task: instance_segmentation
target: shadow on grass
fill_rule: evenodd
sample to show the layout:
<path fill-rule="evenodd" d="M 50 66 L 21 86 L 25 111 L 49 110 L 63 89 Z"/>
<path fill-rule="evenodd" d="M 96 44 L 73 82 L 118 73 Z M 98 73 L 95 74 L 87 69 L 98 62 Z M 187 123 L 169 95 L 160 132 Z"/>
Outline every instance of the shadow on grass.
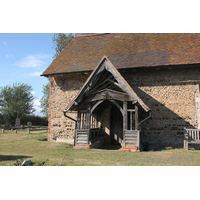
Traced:
<path fill-rule="evenodd" d="M 47 141 L 47 138 L 39 138 L 36 140 L 43 141 Z"/>
<path fill-rule="evenodd" d="M 120 150 L 121 149 L 121 145 L 103 145 L 99 147 L 91 147 L 91 149 L 95 149 L 108 150 Z"/>
<path fill-rule="evenodd" d="M 4 161 L 15 160 L 19 159 L 32 158 L 32 156 L 28 156 L 20 155 L 22 156 L 15 155 L 17 156 L 9 155 L 0 155 L 0 161 Z"/>

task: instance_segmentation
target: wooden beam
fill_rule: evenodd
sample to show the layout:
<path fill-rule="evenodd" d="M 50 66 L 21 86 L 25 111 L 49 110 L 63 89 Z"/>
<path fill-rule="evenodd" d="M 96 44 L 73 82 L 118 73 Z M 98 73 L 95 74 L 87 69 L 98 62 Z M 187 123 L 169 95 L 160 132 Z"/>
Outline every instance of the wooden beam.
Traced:
<path fill-rule="evenodd" d="M 98 77 L 98 81 L 96 81 L 93 83 L 91 84 L 94 86 L 93 89 L 90 90 L 87 95 L 88 95 L 94 92 L 95 91 L 97 91 L 100 86 L 103 85 L 104 85 L 105 88 L 105 85 L 104 84 L 108 81 L 106 80 L 105 79 L 106 77 L 109 73 L 110 75 L 107 77 L 108 78 L 114 77 L 112 75 L 112 74 L 110 74 L 110 72 L 107 71 L 103 73 L 105 73 L 103 76 L 102 73 L 100 77 Z M 97 84 L 96 86 L 94 85 Z"/>
<path fill-rule="evenodd" d="M 122 115 L 123 116 L 124 116 L 124 112 L 120 105 L 114 100 L 108 100 L 117 106 L 120 111 Z"/>
<path fill-rule="evenodd" d="M 81 115 L 80 111 L 78 111 L 77 114 L 77 129 L 80 129 Z"/>
<path fill-rule="evenodd" d="M 105 80 L 107 80 L 117 86 L 120 87 L 118 83 L 108 78 Z"/>
<path fill-rule="evenodd" d="M 91 117 L 91 112 L 90 114 L 91 108 L 91 103 L 88 103 L 87 106 L 86 121 L 86 125 L 87 129 L 90 129 Z"/>
<path fill-rule="evenodd" d="M 112 99 L 122 101 L 128 101 L 130 100 L 128 95 L 124 94 L 125 93 L 121 93 L 114 91 L 104 90 L 104 91 L 97 93 L 93 95 L 92 96 L 85 99 L 84 100 L 83 102 L 90 102 L 100 100 L 104 99 L 102 98 L 104 97 L 101 97 L 106 95 L 106 98 L 112 100 Z"/>
<path fill-rule="evenodd" d="M 124 114 L 123 119 L 123 129 L 126 130 L 127 130 L 127 102 L 123 102 L 123 110 Z"/>
<path fill-rule="evenodd" d="M 138 107 L 139 106 L 135 105 L 135 130 L 138 130 Z"/>
<path fill-rule="evenodd" d="M 132 128 L 133 124 L 132 113 L 130 110 L 130 130 L 133 130 L 133 126 Z"/>
<path fill-rule="evenodd" d="M 105 100 L 101 100 L 99 101 L 91 108 L 90 112 L 92 113 L 96 107 L 104 101 Z"/>
<path fill-rule="evenodd" d="M 128 112 L 135 112 L 135 109 L 127 109 Z"/>

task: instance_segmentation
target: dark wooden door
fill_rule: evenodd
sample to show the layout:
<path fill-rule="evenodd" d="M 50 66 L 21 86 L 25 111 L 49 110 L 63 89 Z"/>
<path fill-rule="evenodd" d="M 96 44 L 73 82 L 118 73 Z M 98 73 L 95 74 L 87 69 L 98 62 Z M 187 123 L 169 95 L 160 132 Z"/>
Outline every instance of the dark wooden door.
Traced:
<path fill-rule="evenodd" d="M 110 123 L 110 144 L 115 145 L 121 144 L 121 143 L 123 139 L 123 118 L 121 113 L 119 109 L 115 106 L 113 106 L 111 110 L 111 113 L 110 118 L 111 116 Z"/>

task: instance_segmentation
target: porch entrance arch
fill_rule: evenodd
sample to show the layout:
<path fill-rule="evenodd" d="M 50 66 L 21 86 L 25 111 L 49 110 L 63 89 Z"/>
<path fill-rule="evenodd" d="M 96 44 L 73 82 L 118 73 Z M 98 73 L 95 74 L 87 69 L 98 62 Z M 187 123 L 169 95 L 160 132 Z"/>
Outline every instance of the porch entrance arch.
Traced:
<path fill-rule="evenodd" d="M 75 146 L 88 147 L 92 146 L 97 141 L 109 144 L 119 144 L 130 147 L 134 149 L 140 149 L 140 140 L 139 121 L 142 123 L 148 114 L 146 115 L 150 110 L 137 95 L 115 67 L 113 65 L 108 58 L 104 56 L 90 76 L 82 87 L 75 99 L 71 102 L 65 112 L 72 111 L 77 111 L 77 118 L 76 125 L 74 141 L 75 139 Z"/>
<path fill-rule="evenodd" d="M 91 136 L 90 137 L 92 138 L 97 135 L 93 133 L 98 131 L 98 136 L 102 136 L 106 137 L 104 139 L 104 144 L 107 145 L 120 145 L 120 147 L 123 140 L 123 118 L 124 114 L 123 109 L 122 107 L 123 103 L 118 103 L 117 101 L 111 100 L 101 100 L 94 104 L 92 108 L 91 109 L 91 126 L 90 132 Z M 93 126 L 96 125 L 96 127 Z"/>

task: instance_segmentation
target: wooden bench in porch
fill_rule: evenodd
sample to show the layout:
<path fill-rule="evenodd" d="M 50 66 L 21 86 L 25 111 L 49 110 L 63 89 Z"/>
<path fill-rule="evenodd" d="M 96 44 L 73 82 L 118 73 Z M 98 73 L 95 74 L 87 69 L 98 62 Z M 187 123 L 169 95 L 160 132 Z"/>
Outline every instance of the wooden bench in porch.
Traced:
<path fill-rule="evenodd" d="M 188 150 L 188 144 L 200 144 L 200 129 L 188 129 L 184 128 L 184 149 Z"/>

